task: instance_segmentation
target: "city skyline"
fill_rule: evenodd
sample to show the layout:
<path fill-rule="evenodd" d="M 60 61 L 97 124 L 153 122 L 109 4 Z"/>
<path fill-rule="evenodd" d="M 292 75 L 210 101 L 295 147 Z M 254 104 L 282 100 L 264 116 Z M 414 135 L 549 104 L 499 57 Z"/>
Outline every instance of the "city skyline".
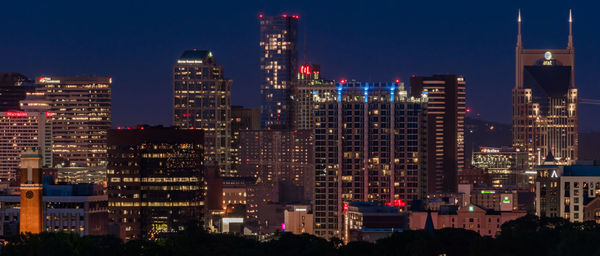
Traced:
<path fill-rule="evenodd" d="M 121 246 L 121 253 L 135 254 L 136 247 L 162 255 L 199 253 L 186 248 L 200 240 L 228 240 L 231 248 L 251 237 L 270 253 L 319 254 L 324 250 L 303 250 L 303 243 L 326 243 L 333 249 L 325 255 L 377 254 L 469 255 L 453 249 L 418 249 L 414 245 L 462 244 L 472 252 L 485 245 L 493 253 L 526 237 L 535 246 L 561 232 L 571 232 L 574 238 L 560 237 L 561 248 L 600 233 L 600 121 L 595 118 L 600 106 L 600 91 L 594 79 L 600 60 L 594 53 L 600 40 L 593 6 L 503 3 L 503 7 L 474 1 L 413 3 L 393 2 L 370 3 L 358 1 L 283 3 L 271 0 L 235 3 L 178 1 L 163 4 L 105 1 L 27 5 L 10 3 L 0 27 L 9 37 L 0 44 L 0 152 L 0 255 L 33 241 L 51 242 L 56 232 L 60 249 L 74 248 L 78 237 L 88 237 L 86 253 L 95 245 Z M 415 244 L 396 248 L 392 254 L 381 249 L 407 238 Z M 211 246 L 209 255 L 236 255 Z M 287 239 L 288 247 L 272 244 Z M 532 256 L 531 249 L 514 251 Z M 111 248 L 108 254 L 121 255 Z"/>
<path fill-rule="evenodd" d="M 91 16 L 110 10 L 114 20 L 99 23 L 82 15 L 55 18 L 40 26 L 37 22 L 49 11 L 56 13 L 88 7 L 84 5 L 65 6 L 60 4 L 33 7 L 31 21 L 13 21 L 8 17 L 3 29 L 14 36 L 0 50 L 6 60 L 0 67 L 7 71 L 21 72 L 32 78 L 42 75 L 108 75 L 114 78 L 114 111 L 113 126 L 130 126 L 141 123 L 169 125 L 172 118 L 169 107 L 172 103 L 168 93 L 171 83 L 170 72 L 180 51 L 194 48 L 211 50 L 228 71 L 228 76 L 232 81 L 232 104 L 254 107 L 260 105 L 258 56 L 259 52 L 259 14 L 276 15 L 283 13 L 299 15 L 299 62 L 321 63 L 325 78 L 391 81 L 397 78 L 407 83 L 409 76 L 454 73 L 462 74 L 470 81 L 468 106 L 483 119 L 510 123 L 510 91 L 513 86 L 513 48 L 516 37 L 516 16 L 518 7 L 522 8 L 524 37 L 523 44 L 529 48 L 564 48 L 566 44 L 568 9 L 573 8 L 573 27 L 577 56 L 578 75 L 575 82 L 580 90 L 580 97 L 588 99 L 600 98 L 600 90 L 594 87 L 593 77 L 588 75 L 600 61 L 592 55 L 600 36 L 594 35 L 595 22 L 589 8 L 579 8 L 576 2 L 565 6 L 539 7 L 533 4 L 509 5 L 496 8 L 479 3 L 451 6 L 444 2 L 431 9 L 413 2 L 405 6 L 390 4 L 372 6 L 351 2 L 347 5 L 329 3 L 323 7 L 340 7 L 328 15 L 326 10 L 309 9 L 311 2 L 290 4 L 264 2 L 253 6 L 243 2 L 238 11 L 216 4 L 212 13 L 200 16 L 193 22 L 185 15 L 175 15 L 175 10 L 168 7 L 164 14 L 151 21 L 145 15 L 162 6 L 149 4 L 143 8 L 137 20 L 125 14 L 137 5 L 131 4 L 112 9 L 115 5 L 110 3 L 92 10 Z M 597 105 L 582 105 L 580 109 L 580 126 L 582 130 L 594 130 L 598 124 L 592 117 Z M 192 24 L 200 25 L 217 24 L 200 37 L 184 32 Z M 344 14 L 361 9 L 363 16 L 360 21 L 348 20 Z M 11 2 L 8 7 L 17 10 L 24 10 L 25 6 Z M 61 44 L 47 39 L 59 36 L 69 43 Z M 222 18 L 214 18 L 227 13 L 232 18 L 221 24 Z M 171 25 L 182 25 L 171 31 Z M 148 29 L 139 22 L 147 22 Z M 129 97 L 135 92 L 139 97 Z M 354 61 L 345 61 L 349 56 Z"/>

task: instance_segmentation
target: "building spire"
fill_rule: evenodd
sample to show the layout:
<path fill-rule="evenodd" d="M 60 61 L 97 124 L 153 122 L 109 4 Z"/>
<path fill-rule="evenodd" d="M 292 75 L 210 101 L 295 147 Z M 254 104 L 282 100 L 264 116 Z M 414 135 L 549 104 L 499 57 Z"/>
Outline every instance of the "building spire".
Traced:
<path fill-rule="evenodd" d="M 521 16 L 521 12 L 519 7 L 518 14 L 518 28 L 517 43 L 517 47 L 521 47 L 522 43 L 521 34 L 521 23 L 522 21 Z"/>
<path fill-rule="evenodd" d="M 571 49 L 573 48 L 573 44 L 572 27 L 572 11 L 570 8 L 569 13 L 569 29 L 568 44 L 568 48 Z"/>

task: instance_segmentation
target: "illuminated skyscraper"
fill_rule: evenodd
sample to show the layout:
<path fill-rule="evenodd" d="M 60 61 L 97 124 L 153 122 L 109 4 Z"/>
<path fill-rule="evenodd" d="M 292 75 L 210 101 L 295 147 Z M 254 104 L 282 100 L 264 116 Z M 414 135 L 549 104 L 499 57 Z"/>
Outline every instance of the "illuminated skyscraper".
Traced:
<path fill-rule="evenodd" d="M 320 74 L 320 66 L 313 64 L 305 64 L 300 66 L 300 69 L 297 76 L 297 86 L 294 88 L 292 96 L 293 104 L 293 128 L 300 130 L 310 130 L 314 129 L 314 112 L 316 103 L 320 101 L 323 98 L 335 97 L 337 94 L 335 81 L 323 79 Z"/>
<path fill-rule="evenodd" d="M 314 202 L 315 235 L 328 238 L 341 236 L 343 212 L 351 201 L 376 201 L 390 205 L 398 206 L 406 210 L 415 199 L 423 199 L 426 192 L 424 165 L 426 150 L 426 118 L 425 114 L 426 98 L 409 98 L 402 83 L 364 83 L 352 82 L 346 83 L 342 80 L 332 97 L 320 98 L 315 107 L 315 184 Z"/>
<path fill-rule="evenodd" d="M 19 166 L 21 152 L 27 149 L 35 148 L 42 158 L 42 167 L 52 167 L 52 119 L 53 113 L 49 112 L 49 102 L 36 97 L 43 97 L 43 95 L 34 96 L 40 93 L 30 93 L 29 98 L 21 101 L 23 111 L 14 111 L 0 112 L 0 179 L 5 181 L 8 180 L 14 180 Z"/>
<path fill-rule="evenodd" d="M 456 75 L 434 75 L 430 77 L 414 76 L 410 78 L 411 88 L 411 95 L 415 96 L 423 94 L 428 94 L 427 115 L 428 130 L 427 169 L 428 174 L 427 183 L 428 193 L 458 193 L 458 175 L 465 167 L 464 140 L 464 134 L 466 105 L 465 82 L 464 78 Z"/>
<path fill-rule="evenodd" d="M 156 238 L 166 233 L 172 233 L 183 230 L 191 222 L 196 222 L 202 219 L 205 196 L 205 186 L 202 163 L 203 139 L 203 130 L 198 130 L 142 126 L 135 129 L 110 130 L 108 138 L 108 198 L 109 222 L 118 227 L 118 232 L 112 231 L 124 240 L 150 238 Z"/>
<path fill-rule="evenodd" d="M 513 146 L 521 149 L 529 154 L 531 164 L 540 164 L 545 157 L 550 153 L 555 157 L 559 164 L 572 164 L 577 160 L 578 140 L 578 104 L 577 97 L 578 91 L 574 85 L 574 52 L 572 30 L 572 16 L 569 14 L 569 31 L 567 49 L 523 49 L 521 37 L 521 16 L 519 10 L 518 21 L 518 30 L 516 50 L 516 83 L 513 92 Z"/>
<path fill-rule="evenodd" d="M 173 124 L 178 127 L 190 129 L 203 129 L 205 133 L 205 157 L 204 162 L 205 166 L 216 167 L 221 175 L 228 176 L 236 175 L 231 170 L 231 145 L 231 88 L 232 80 L 224 79 L 224 67 L 217 64 L 212 52 L 205 50 L 187 50 L 181 55 L 173 69 L 174 115 Z"/>
<path fill-rule="evenodd" d="M 239 167 L 241 163 L 241 160 L 239 156 L 240 148 L 240 135 L 243 131 L 254 130 L 260 130 L 260 109 L 256 108 L 245 108 L 241 106 L 231 106 L 231 155 L 232 161 L 231 166 L 233 173 L 239 173 Z"/>
<path fill-rule="evenodd" d="M 291 113 L 292 109 L 291 94 L 297 72 L 297 66 L 298 16 L 290 16 L 286 15 L 276 16 L 264 16 L 260 14 L 260 47 L 261 91 L 262 98 L 261 115 L 261 124 L 264 129 L 287 129 L 291 127 Z"/>
<path fill-rule="evenodd" d="M 53 165 L 60 167 L 106 167 L 106 134 L 111 125 L 111 87 L 112 79 L 108 77 L 40 77 L 35 81 L 39 85 L 37 92 L 44 93 L 50 104 L 50 111 L 54 113 L 53 124 Z"/>

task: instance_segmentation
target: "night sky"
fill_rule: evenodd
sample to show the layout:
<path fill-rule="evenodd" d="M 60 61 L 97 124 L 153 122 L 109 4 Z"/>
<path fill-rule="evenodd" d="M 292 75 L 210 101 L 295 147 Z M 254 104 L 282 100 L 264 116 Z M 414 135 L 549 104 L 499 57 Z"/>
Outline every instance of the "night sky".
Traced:
<path fill-rule="evenodd" d="M 254 107 L 260 106 L 259 83 L 259 33 L 258 14 L 277 15 L 284 13 L 300 15 L 300 60 L 321 64 L 322 76 L 334 79 L 344 78 L 365 81 L 391 81 L 398 78 L 408 83 L 409 75 L 429 75 L 437 73 L 461 73 L 467 81 L 467 102 L 473 113 L 481 113 L 481 118 L 508 123 L 511 117 L 511 90 L 514 86 L 514 65 L 517 9 L 521 7 L 523 18 L 523 40 L 525 48 L 565 48 L 567 43 L 569 7 L 573 9 L 576 70 L 576 84 L 581 98 L 600 99 L 598 77 L 600 36 L 597 10 L 600 4 L 589 1 L 545 1 L 521 3 L 512 1 L 359 1 L 141 1 L 2 1 L 0 24 L 0 72 L 20 72 L 32 77 L 43 75 L 107 75 L 113 78 L 113 126 L 125 126 L 143 123 L 170 125 L 172 112 L 171 74 L 176 58 L 186 49 L 210 49 L 219 64 L 225 65 L 225 75 L 234 81 L 232 88 L 233 104 Z M 596 118 L 600 105 L 580 105 L 580 130 L 600 130 L 600 121 Z"/>

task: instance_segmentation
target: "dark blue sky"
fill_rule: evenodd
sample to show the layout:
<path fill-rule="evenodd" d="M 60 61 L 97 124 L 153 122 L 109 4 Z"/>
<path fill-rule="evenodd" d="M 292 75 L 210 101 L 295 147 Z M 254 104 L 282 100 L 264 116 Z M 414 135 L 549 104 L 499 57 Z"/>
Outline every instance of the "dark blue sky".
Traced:
<path fill-rule="evenodd" d="M 585 1 L 544 1 L 521 3 L 514 1 L 222 1 L 14 1 L 2 3 L 0 54 L 0 72 L 21 72 L 32 77 L 40 75 L 108 75 L 113 77 L 113 125 L 156 124 L 171 124 L 171 70 L 175 60 L 183 50 L 195 48 L 212 50 L 218 63 L 225 65 L 225 75 L 233 80 L 233 104 L 249 106 L 260 106 L 259 82 L 258 13 L 277 15 L 283 13 L 300 15 L 300 36 L 306 35 L 308 61 L 321 64 L 323 76 L 335 79 L 343 78 L 367 81 L 391 81 L 397 77 L 407 82 L 410 75 L 427 75 L 437 73 L 460 73 L 467 79 L 467 104 L 484 119 L 510 122 L 511 104 L 511 90 L 514 86 L 514 53 L 517 8 L 522 8 L 524 45 L 528 48 L 566 48 L 568 27 L 568 8 L 574 8 L 574 41 L 576 52 L 576 84 L 582 98 L 600 99 L 597 75 L 600 59 L 597 53 L 600 42 L 598 4 Z M 595 120 L 600 106 L 580 105 L 580 127 L 586 130 L 600 130 L 600 121 Z"/>

